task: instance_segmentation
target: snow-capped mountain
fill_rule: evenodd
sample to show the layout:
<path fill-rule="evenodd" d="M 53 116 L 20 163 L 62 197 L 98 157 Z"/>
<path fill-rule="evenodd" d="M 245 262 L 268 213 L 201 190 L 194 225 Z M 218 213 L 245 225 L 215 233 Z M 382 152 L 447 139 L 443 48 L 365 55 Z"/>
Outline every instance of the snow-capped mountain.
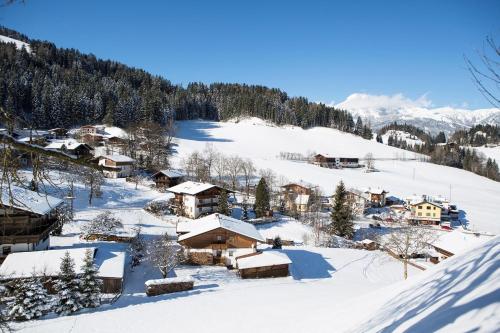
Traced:
<path fill-rule="evenodd" d="M 356 93 L 351 95 L 344 101 L 334 106 L 350 111 L 355 117 L 360 116 L 367 121 L 369 121 L 375 130 L 387 124 L 394 122 L 411 124 L 421 128 L 433 134 L 443 131 L 446 133 L 451 133 L 458 129 L 470 127 L 477 124 L 496 124 L 500 125 L 500 109 L 494 108 L 480 109 L 472 110 L 463 108 L 443 107 L 433 107 L 431 102 L 424 96 L 416 100 L 412 100 L 400 94 L 391 96 Z"/>

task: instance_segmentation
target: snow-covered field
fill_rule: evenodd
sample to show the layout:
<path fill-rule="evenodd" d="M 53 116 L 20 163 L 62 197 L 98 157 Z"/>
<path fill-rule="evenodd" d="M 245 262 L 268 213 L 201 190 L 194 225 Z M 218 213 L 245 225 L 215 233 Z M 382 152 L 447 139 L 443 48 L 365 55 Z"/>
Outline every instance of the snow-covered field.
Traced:
<path fill-rule="evenodd" d="M 17 49 L 21 49 L 24 47 L 28 53 L 31 53 L 31 48 L 29 44 L 25 42 L 11 38 L 6 36 L 0 35 L 0 42 L 5 43 L 13 43 L 15 44 Z"/>
<path fill-rule="evenodd" d="M 482 146 L 484 147 L 474 147 L 475 150 L 479 152 L 484 154 L 487 158 L 491 158 L 495 160 L 496 160 L 497 163 L 500 163 L 500 146 L 494 147 L 486 147 Z"/>
<path fill-rule="evenodd" d="M 394 130 L 390 130 L 385 133 L 382 137 L 383 143 L 388 144 L 389 138 L 389 136 L 393 136 L 393 138 L 395 138 L 399 141 L 406 141 L 406 144 L 410 146 L 421 145 L 423 144 L 422 140 L 421 140 L 417 137 L 409 133 L 404 131 Z"/>
<path fill-rule="evenodd" d="M 182 157 L 195 150 L 202 151 L 208 142 L 225 154 L 251 158 L 258 168 L 269 168 L 292 181 L 303 180 L 320 186 L 325 194 L 332 194 L 339 181 L 343 180 L 347 186 L 361 189 L 369 187 L 382 187 L 394 196 L 405 198 L 414 194 L 419 195 L 423 194 L 448 197 L 462 210 L 462 217 L 470 223 L 470 227 L 491 232 L 496 234 L 500 234 L 500 222 L 498 218 L 498 209 L 500 205 L 500 183 L 488 179 L 463 170 L 412 160 L 396 160 L 395 158 L 415 158 L 416 154 L 372 141 L 364 140 L 356 136 L 331 129 L 318 127 L 307 130 L 292 126 L 280 127 L 268 125 L 260 119 L 250 118 L 237 123 L 231 122 L 222 123 L 206 121 L 186 121 L 177 123 L 177 149 L 179 153 L 174 159 L 174 164 L 179 165 Z M 361 169 L 328 169 L 305 163 L 278 159 L 279 153 L 284 151 L 305 154 L 313 152 L 345 157 L 363 157 L 370 151 L 376 159 L 375 165 L 380 172 L 366 173 Z"/>

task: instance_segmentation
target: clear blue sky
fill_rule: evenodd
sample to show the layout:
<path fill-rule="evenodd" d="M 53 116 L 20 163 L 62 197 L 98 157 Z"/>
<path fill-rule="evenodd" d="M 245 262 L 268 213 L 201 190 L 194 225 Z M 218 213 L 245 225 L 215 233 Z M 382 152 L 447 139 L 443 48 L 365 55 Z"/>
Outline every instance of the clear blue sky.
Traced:
<path fill-rule="evenodd" d="M 60 47 L 74 48 L 140 68 L 165 77 L 175 83 L 185 84 L 191 81 L 212 82 L 241 82 L 281 88 L 293 96 L 305 96 L 313 101 L 340 102 L 352 93 L 387 94 L 402 93 L 411 98 L 416 98 L 426 93 L 436 106 L 469 104 L 473 108 L 490 107 L 472 83 L 464 65 L 463 54 L 473 55 L 475 50 L 482 47 L 485 36 L 489 34 L 500 40 L 500 0 L 472 1 L 403 1 L 247 1 L 130 1 L 106 0 L 100 1 L 26 0 L 26 4 L 0 8 L 0 24 L 17 30 L 33 38 L 50 40 Z"/>

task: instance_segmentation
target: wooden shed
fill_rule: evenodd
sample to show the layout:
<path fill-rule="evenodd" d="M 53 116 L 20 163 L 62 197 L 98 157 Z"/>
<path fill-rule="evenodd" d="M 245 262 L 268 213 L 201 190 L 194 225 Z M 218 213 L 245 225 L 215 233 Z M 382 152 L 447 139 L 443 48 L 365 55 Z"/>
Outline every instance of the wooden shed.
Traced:
<path fill-rule="evenodd" d="M 266 251 L 262 252 L 258 252 L 242 256 L 236 258 L 237 266 L 240 275 L 242 279 L 253 278 L 266 278 L 285 277 L 289 275 L 291 261 L 285 253 L 278 251 Z"/>

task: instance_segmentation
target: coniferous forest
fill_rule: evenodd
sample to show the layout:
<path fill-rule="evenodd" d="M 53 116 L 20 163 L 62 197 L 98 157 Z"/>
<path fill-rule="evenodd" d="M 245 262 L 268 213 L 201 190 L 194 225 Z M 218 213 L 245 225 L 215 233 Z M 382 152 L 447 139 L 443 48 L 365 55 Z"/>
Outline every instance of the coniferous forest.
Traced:
<path fill-rule="evenodd" d="M 15 31 L 0 26 L 0 34 L 30 43 L 32 53 L 16 49 L 15 44 L 0 43 L 0 105 L 23 122 L 19 126 L 41 128 L 68 127 L 85 124 L 103 123 L 124 127 L 137 122 L 150 121 L 162 123 L 171 118 L 178 120 L 201 119 L 220 121 L 243 116 L 254 116 L 280 124 L 289 124 L 303 127 L 324 126 L 338 129 L 368 138 L 372 136 L 371 130 L 365 125 L 355 122 L 348 112 L 318 103 L 313 103 L 302 97 L 291 97 L 281 90 L 262 86 L 239 84 L 215 83 L 209 85 L 201 83 L 191 83 L 184 87 L 176 85 L 161 77 L 152 75 L 140 69 L 132 68 L 114 61 L 97 59 L 93 54 L 84 54 L 74 49 L 62 49 L 49 42 L 33 40 Z"/>

